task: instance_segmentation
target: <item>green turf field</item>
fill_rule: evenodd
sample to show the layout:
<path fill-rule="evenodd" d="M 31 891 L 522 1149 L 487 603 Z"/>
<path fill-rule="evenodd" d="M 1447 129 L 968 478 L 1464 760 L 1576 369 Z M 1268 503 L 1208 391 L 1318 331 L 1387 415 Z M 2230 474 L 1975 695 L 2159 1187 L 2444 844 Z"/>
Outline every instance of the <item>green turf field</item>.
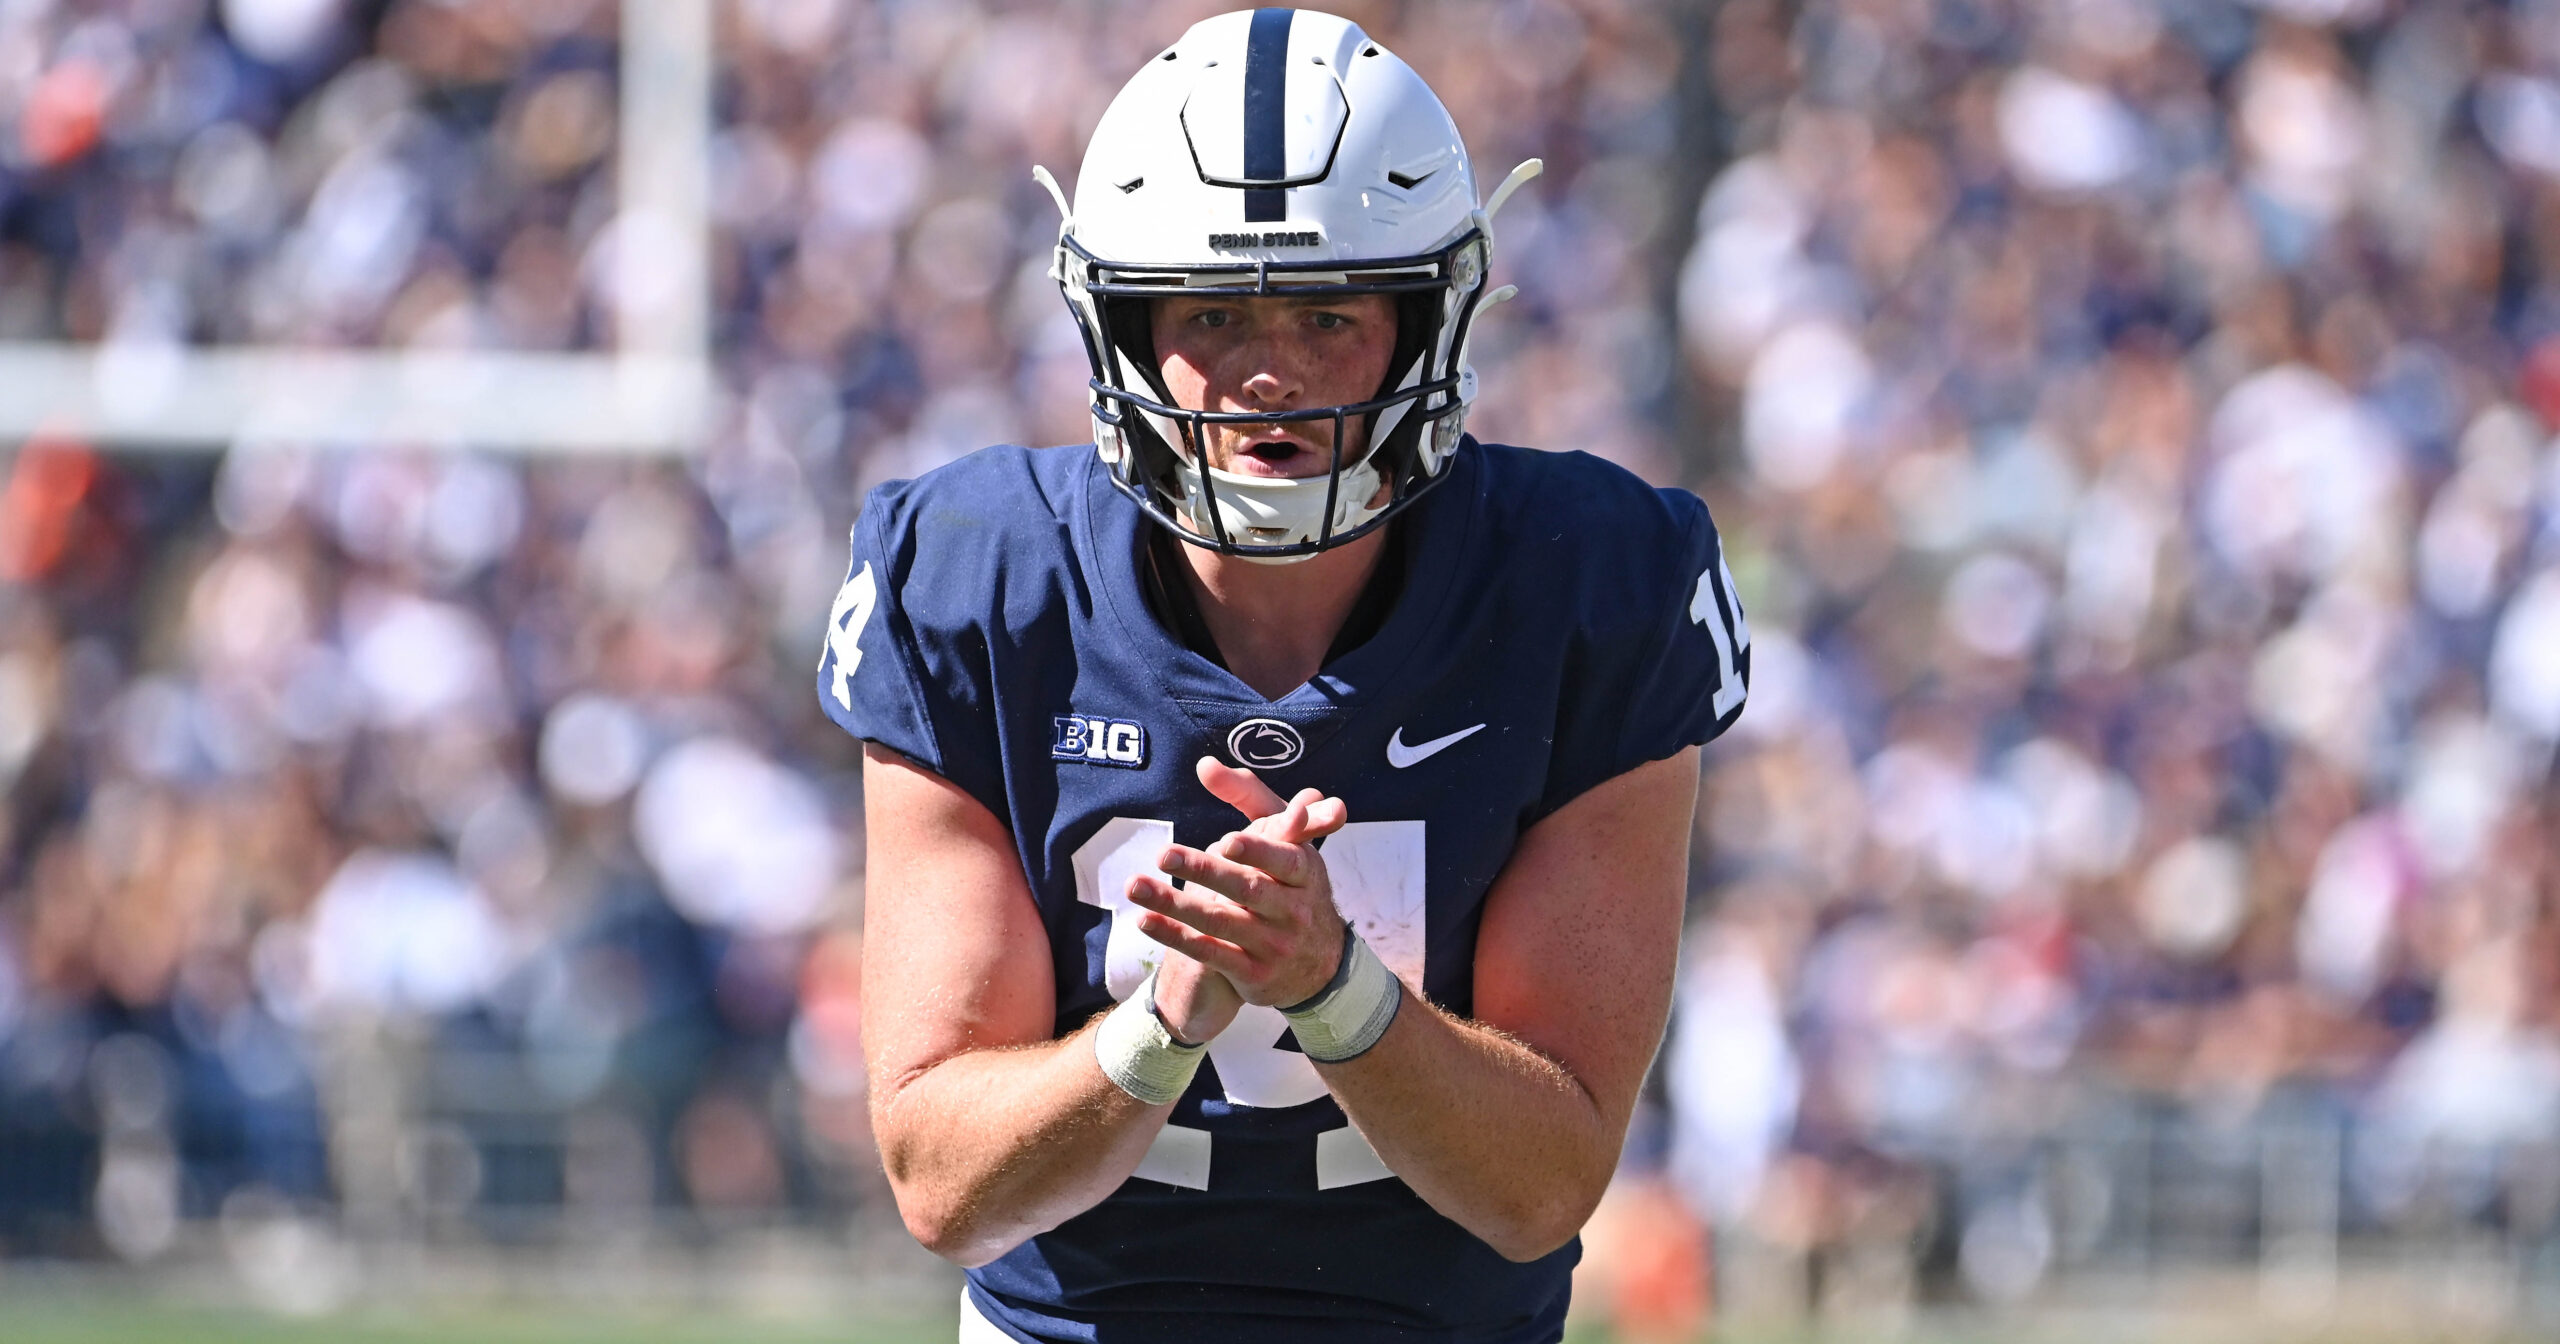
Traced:
<path fill-rule="evenodd" d="M 0 1342 L 7 1344 L 949 1344 L 955 1331 L 952 1317 L 828 1323 L 760 1319 L 710 1313 L 627 1313 L 595 1308 L 489 1307 L 447 1312 L 358 1310 L 319 1319 L 294 1319 L 248 1311 L 209 1309 L 148 1302 L 16 1301 L 0 1286 Z M 2062 1338 L 2102 1341 L 2255 1339 L 2286 1344 L 2371 1344 L 2407 1336 L 2390 1331 L 2286 1331 L 2147 1329 L 2128 1319 L 2101 1323 L 2083 1319 L 2063 1328 L 2053 1323 L 1916 1323 L 1885 1333 L 1737 1329 L 1703 1339 L 1697 1344 L 2027 1344 Z M 1566 1344 L 1617 1344 L 1607 1332 L 1576 1330 Z M 2450 1340 L 2522 1339 L 2527 1336 L 2453 1332 L 2425 1337 Z"/>
<path fill-rule="evenodd" d="M 357 1311 L 319 1319 L 298 1320 L 248 1311 L 229 1311 L 144 1303 L 0 1301 L 0 1341 L 13 1344 L 399 1344 L 757 1344 L 949 1344 L 955 1330 L 951 1319 L 831 1323 L 755 1320 L 708 1314 L 625 1314 L 612 1311 L 490 1308 L 450 1313 Z"/>
<path fill-rule="evenodd" d="M 670 1297 L 671 1279 L 651 1271 L 622 1276 L 610 1288 L 590 1280 L 573 1300 L 530 1295 L 432 1296 L 362 1301 L 333 1314 L 300 1318 L 244 1306 L 219 1285 L 198 1279 L 179 1285 L 129 1275 L 13 1274 L 0 1262 L 0 1344 L 951 1344 L 957 1320 L 938 1282 L 875 1289 L 851 1286 L 830 1304 L 761 1294 L 733 1279 L 726 1297 Z M 2405 1344 L 2492 1344 L 2554 1337 L 2548 1323 L 2414 1312 L 2406 1301 L 2384 1309 L 2343 1309 L 2316 1320 L 2275 1320 L 2201 1283 L 2188 1291 L 2155 1292 L 2107 1306 L 2049 1304 L 2004 1314 L 1948 1309 L 1920 1311 L 1891 1323 L 1729 1322 L 1692 1344 L 2127 1344 Z M 1566 1344 L 1630 1344 L 1586 1319 L 1568 1333 Z"/>

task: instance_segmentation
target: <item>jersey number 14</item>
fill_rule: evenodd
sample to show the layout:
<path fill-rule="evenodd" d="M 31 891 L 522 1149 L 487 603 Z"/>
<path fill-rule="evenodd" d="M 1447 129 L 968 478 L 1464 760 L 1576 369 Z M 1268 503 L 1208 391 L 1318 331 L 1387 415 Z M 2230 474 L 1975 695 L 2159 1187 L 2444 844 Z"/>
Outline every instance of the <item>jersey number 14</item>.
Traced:
<path fill-rule="evenodd" d="M 1419 997 L 1425 961 L 1425 822 L 1417 821 L 1351 822 L 1324 842 L 1322 852 L 1338 909 L 1390 969 Z M 1165 949 L 1138 930 L 1139 909 L 1125 899 L 1131 877 L 1156 871 L 1153 860 L 1173 839 L 1173 825 L 1161 820 L 1114 817 L 1076 850 L 1072 858 L 1078 900 L 1109 912 L 1111 919 L 1106 955 L 1106 985 L 1114 1001 L 1125 1000 L 1161 960 Z M 1328 1095 L 1326 1087 L 1305 1055 L 1283 1044 L 1287 1023 L 1277 1008 L 1248 1004 L 1208 1048 L 1229 1102 L 1252 1107 L 1293 1107 Z"/>

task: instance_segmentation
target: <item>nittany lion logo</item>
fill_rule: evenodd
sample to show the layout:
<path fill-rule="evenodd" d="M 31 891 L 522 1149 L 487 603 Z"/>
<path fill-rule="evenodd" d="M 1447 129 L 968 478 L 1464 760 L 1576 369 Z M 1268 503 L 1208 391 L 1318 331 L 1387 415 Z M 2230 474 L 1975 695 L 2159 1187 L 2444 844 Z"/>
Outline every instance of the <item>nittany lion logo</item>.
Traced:
<path fill-rule="evenodd" d="M 1275 768 L 1288 765 L 1299 759 L 1305 749 L 1303 740 L 1295 727 L 1284 721 L 1268 718 L 1254 718 L 1235 725 L 1227 740 L 1229 755 L 1241 765 L 1257 768 Z"/>

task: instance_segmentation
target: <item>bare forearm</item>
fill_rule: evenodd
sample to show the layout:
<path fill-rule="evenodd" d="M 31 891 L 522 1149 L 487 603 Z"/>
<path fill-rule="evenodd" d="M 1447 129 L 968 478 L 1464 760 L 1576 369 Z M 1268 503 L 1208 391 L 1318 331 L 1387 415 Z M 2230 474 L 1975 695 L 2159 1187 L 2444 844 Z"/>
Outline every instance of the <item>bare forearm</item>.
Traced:
<path fill-rule="evenodd" d="M 1089 1028 L 1057 1041 L 1029 1047 L 965 1052 L 874 1092 L 873 1120 L 891 1185 L 908 1228 L 933 1252 L 966 1267 L 982 1264 L 1100 1202 L 1133 1173 L 1172 1107 L 1143 1105 L 1110 1082 L 1096 1063 Z"/>
<path fill-rule="evenodd" d="M 1489 1028 L 1453 1018 L 1408 993 L 1392 1027 L 1366 1055 L 1319 1069 L 1334 1097 L 1389 1167 L 1431 1206 L 1514 1260 L 1530 1260 L 1554 1250 L 1578 1231 L 1608 1181 L 1624 1138 L 1626 1116 L 1607 1113 L 1569 1072 L 1522 1043 Z"/>

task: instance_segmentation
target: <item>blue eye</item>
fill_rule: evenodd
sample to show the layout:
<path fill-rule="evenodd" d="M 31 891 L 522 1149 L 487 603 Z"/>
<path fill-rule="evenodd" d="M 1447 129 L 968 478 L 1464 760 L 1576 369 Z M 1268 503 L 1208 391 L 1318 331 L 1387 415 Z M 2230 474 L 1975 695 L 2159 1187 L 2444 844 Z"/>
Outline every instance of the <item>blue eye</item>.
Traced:
<path fill-rule="evenodd" d="M 1195 314 L 1194 321 L 1202 325 L 1213 329 L 1226 327 L 1230 322 L 1232 315 L 1222 310 L 1210 309 Z"/>
<path fill-rule="evenodd" d="M 1330 312 L 1319 312 L 1314 315 L 1314 320 L 1319 329 L 1330 330 L 1348 325 L 1348 318 L 1342 314 Z"/>

